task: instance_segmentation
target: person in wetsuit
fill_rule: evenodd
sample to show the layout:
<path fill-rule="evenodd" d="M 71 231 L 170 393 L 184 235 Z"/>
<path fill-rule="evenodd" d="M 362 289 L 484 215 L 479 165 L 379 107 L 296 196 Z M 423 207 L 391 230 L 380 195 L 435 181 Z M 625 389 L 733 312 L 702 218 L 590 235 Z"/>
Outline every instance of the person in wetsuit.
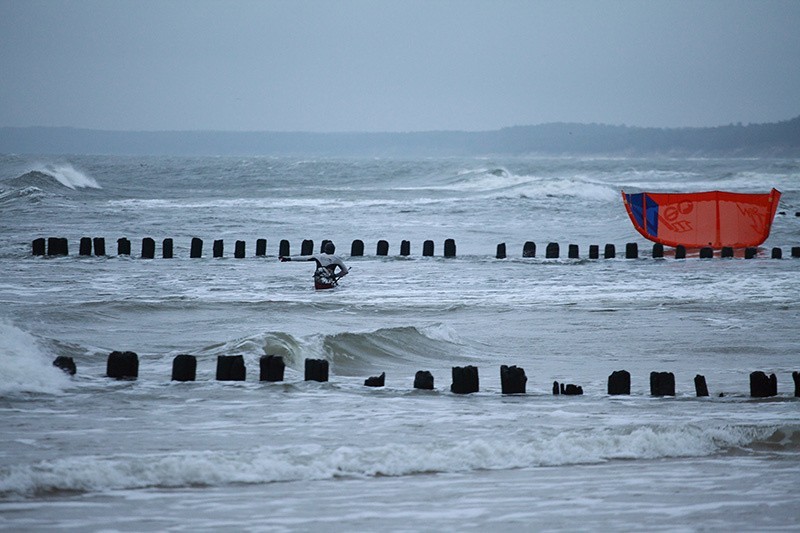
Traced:
<path fill-rule="evenodd" d="M 315 289 L 329 289 L 335 287 L 339 279 L 347 274 L 350 271 L 341 258 L 335 255 L 335 245 L 331 242 L 327 242 L 323 249 L 323 253 L 319 254 L 292 256 L 281 256 L 279 261 L 315 261 L 317 266 L 314 275 Z M 340 272 L 335 272 L 338 267 Z"/>

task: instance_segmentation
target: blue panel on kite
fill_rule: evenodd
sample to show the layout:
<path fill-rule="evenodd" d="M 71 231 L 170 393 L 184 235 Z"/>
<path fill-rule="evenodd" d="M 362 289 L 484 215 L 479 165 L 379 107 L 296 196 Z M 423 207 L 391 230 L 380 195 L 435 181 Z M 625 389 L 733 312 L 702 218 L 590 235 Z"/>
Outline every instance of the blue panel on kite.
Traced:
<path fill-rule="evenodd" d="M 647 224 L 647 232 L 653 236 L 658 236 L 658 205 L 649 195 L 645 194 Z"/>
<path fill-rule="evenodd" d="M 636 224 L 641 228 L 645 227 L 643 216 L 643 205 L 642 201 L 643 193 L 639 193 L 635 194 L 626 194 L 626 198 L 631 214 L 634 219 Z"/>

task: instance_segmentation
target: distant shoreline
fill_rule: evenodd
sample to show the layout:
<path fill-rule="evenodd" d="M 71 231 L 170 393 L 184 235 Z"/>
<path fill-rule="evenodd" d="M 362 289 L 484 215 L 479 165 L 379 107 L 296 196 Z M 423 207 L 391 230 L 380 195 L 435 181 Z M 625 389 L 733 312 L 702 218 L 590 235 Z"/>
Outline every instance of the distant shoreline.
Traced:
<path fill-rule="evenodd" d="M 576 155 L 710 157 L 800 157 L 800 116 L 789 120 L 771 123 L 694 128 L 649 128 L 595 124 L 554 123 L 531 126 L 516 126 L 491 131 L 471 132 L 457 131 L 346 133 L 185 131 L 113 131 L 60 127 L 0 127 L 0 154 L 140 155 L 235 156 L 338 156 L 419 157 L 527 155 L 560 156 Z"/>

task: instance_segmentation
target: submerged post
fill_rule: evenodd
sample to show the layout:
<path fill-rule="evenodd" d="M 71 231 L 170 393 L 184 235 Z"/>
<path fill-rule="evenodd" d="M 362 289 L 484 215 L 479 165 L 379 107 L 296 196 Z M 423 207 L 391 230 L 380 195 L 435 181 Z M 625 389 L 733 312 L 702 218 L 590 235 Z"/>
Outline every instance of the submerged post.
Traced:
<path fill-rule="evenodd" d="M 589 248 L 589 259 L 599 259 L 599 245 L 590 245 Z"/>
<path fill-rule="evenodd" d="M 703 259 L 708 259 L 713 258 L 713 248 L 709 247 L 702 247 L 700 251 L 700 258 Z"/>
<path fill-rule="evenodd" d="M 416 389 L 427 390 L 434 390 L 434 378 L 430 371 L 416 371 L 413 387 Z"/>
<path fill-rule="evenodd" d="M 678 245 L 675 249 L 675 259 L 685 259 L 686 257 L 686 250 L 685 246 L 681 245 Z"/>
<path fill-rule="evenodd" d="M 92 252 L 92 241 L 90 237 L 81 237 L 79 244 L 79 256 L 91 256 Z"/>
<path fill-rule="evenodd" d="M 434 242 L 431 240 L 425 240 L 423 244 L 423 256 L 429 257 L 434 255 Z"/>
<path fill-rule="evenodd" d="M 223 257 L 224 249 L 224 241 L 221 239 L 217 240 L 214 240 L 213 245 L 213 257 L 218 258 Z"/>
<path fill-rule="evenodd" d="M 256 257 L 262 257 L 266 256 L 267 246 L 267 239 L 259 238 L 256 242 L 256 251 L 255 253 Z"/>
<path fill-rule="evenodd" d="M 771 253 L 772 260 L 773 259 L 782 259 L 782 249 L 779 247 L 773 247 Z"/>
<path fill-rule="evenodd" d="M 524 369 L 519 367 L 502 365 L 500 369 L 502 394 L 525 394 L 527 379 Z"/>
<path fill-rule="evenodd" d="M 675 396 L 675 383 L 674 374 L 671 372 L 651 372 L 650 377 L 651 396 Z"/>
<path fill-rule="evenodd" d="M 357 239 L 352 242 L 350 256 L 353 257 L 359 257 L 364 255 L 364 243 L 361 239 Z"/>
<path fill-rule="evenodd" d="M 246 242 L 242 240 L 236 240 L 235 245 L 234 258 L 245 258 L 246 252 Z"/>
<path fill-rule="evenodd" d="M 149 237 L 147 237 L 142 240 L 142 259 L 153 259 L 155 256 L 155 240 Z"/>
<path fill-rule="evenodd" d="M 389 245 L 388 241 L 384 240 L 379 240 L 377 244 L 376 253 L 376 255 L 381 256 L 387 256 L 388 254 L 389 249 Z"/>
<path fill-rule="evenodd" d="M 401 242 L 400 253 L 401 256 L 409 256 L 410 254 L 411 245 L 409 240 L 402 240 Z"/>
<path fill-rule="evenodd" d="M 290 243 L 289 241 L 284 239 L 280 241 L 279 246 L 279 256 L 282 257 L 286 257 L 291 255 L 290 250 Z"/>
<path fill-rule="evenodd" d="M 608 395 L 630 395 L 630 389 L 631 385 L 629 372 L 625 370 L 621 370 L 612 372 L 608 379 Z"/>
<path fill-rule="evenodd" d="M 568 258 L 571 259 L 579 259 L 579 246 L 576 244 L 569 244 L 568 249 Z"/>
<path fill-rule="evenodd" d="M 131 255 L 131 244 L 129 239 L 123 237 L 117 240 L 117 255 Z"/>
<path fill-rule="evenodd" d="M 475 367 L 470 365 L 465 367 L 452 367 L 452 377 L 451 392 L 458 394 L 468 394 L 480 391 L 479 390 L 479 384 L 478 369 Z"/>
<path fill-rule="evenodd" d="M 364 383 L 365 386 L 374 387 L 385 387 L 385 372 L 383 372 L 378 376 L 373 376 L 366 379 Z"/>
<path fill-rule="evenodd" d="M 444 241 L 444 257 L 451 258 L 456 256 L 456 244 L 454 239 L 449 238 Z"/>
<path fill-rule="evenodd" d="M 705 377 L 703 375 L 697 374 L 694 379 L 695 388 L 697 397 L 705 397 L 709 396 L 708 390 Z"/>
<path fill-rule="evenodd" d="M 217 360 L 216 381 L 246 381 L 246 369 L 243 356 L 241 355 L 237 355 L 235 356 L 218 356 Z"/>
<path fill-rule="evenodd" d="M 202 239 L 194 237 L 191 241 L 190 258 L 201 258 L 202 256 L 203 243 Z"/>
<path fill-rule="evenodd" d="M 174 243 L 172 238 L 164 238 L 162 244 L 162 257 L 165 259 L 173 259 L 173 253 Z"/>
<path fill-rule="evenodd" d="M 327 360 L 321 359 L 305 359 L 305 381 L 327 382 L 329 375 L 329 364 Z"/>
<path fill-rule="evenodd" d="M 139 363 L 137 354 L 133 352 L 127 351 L 122 352 L 118 351 L 114 351 L 109 354 L 107 361 L 107 377 L 118 379 L 137 379 L 138 375 L 138 369 Z"/>
<path fill-rule="evenodd" d="M 301 248 L 301 255 L 312 255 L 313 253 L 313 244 L 314 246 L 313 240 L 307 239 L 306 239 L 302 241 Z"/>
<path fill-rule="evenodd" d="M 546 259 L 555 259 L 559 258 L 560 254 L 560 249 L 559 244 L 554 242 L 549 242 L 546 247 Z"/>
<path fill-rule="evenodd" d="M 535 242 L 531 241 L 524 242 L 523 250 L 522 254 L 523 258 L 532 258 L 536 256 L 536 246 Z"/>
<path fill-rule="evenodd" d="M 106 256 L 105 245 L 105 240 L 102 236 L 93 238 L 94 254 L 96 256 Z"/>
<path fill-rule="evenodd" d="M 284 375 L 285 365 L 283 357 L 275 355 L 265 355 L 260 358 L 260 381 L 276 382 L 280 382 L 284 380 Z"/>
<path fill-rule="evenodd" d="M 663 244 L 659 243 L 655 243 L 653 246 L 652 251 L 652 257 L 655 258 L 663 258 L 664 254 L 664 248 Z"/>
<path fill-rule="evenodd" d="M 173 359 L 172 374 L 172 381 L 179 381 L 184 382 L 196 380 L 196 373 L 197 361 L 195 356 L 184 354 L 179 354 Z"/>
<path fill-rule="evenodd" d="M 768 376 L 762 371 L 758 371 L 750 373 L 750 385 L 751 397 L 759 398 L 772 397 L 777 395 L 777 380 L 774 373 Z"/>
<path fill-rule="evenodd" d="M 46 240 L 43 238 L 37 238 L 32 241 L 32 255 L 37 256 L 44 256 L 46 252 Z"/>
<path fill-rule="evenodd" d="M 497 245 L 496 254 L 496 259 L 505 259 L 506 257 L 506 244 L 504 243 L 500 243 Z"/>
<path fill-rule="evenodd" d="M 616 257 L 615 246 L 614 244 L 606 244 L 604 250 L 604 258 L 607 259 L 615 258 Z"/>
<path fill-rule="evenodd" d="M 626 259 L 638 259 L 638 243 L 634 242 L 630 243 L 626 243 L 626 250 L 625 255 Z"/>
<path fill-rule="evenodd" d="M 745 259 L 752 259 L 756 257 L 757 255 L 758 249 L 755 247 L 749 247 L 745 249 Z"/>
<path fill-rule="evenodd" d="M 721 250 L 721 255 L 720 253 L 721 258 L 733 258 L 734 256 L 734 251 L 732 247 L 723 247 Z"/>

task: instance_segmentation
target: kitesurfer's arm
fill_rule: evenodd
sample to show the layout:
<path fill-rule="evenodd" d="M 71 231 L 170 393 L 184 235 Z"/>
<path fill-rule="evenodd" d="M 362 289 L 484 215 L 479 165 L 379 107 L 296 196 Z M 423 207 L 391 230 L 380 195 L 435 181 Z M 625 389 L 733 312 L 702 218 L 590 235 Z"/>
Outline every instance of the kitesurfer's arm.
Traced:
<path fill-rule="evenodd" d="M 317 260 L 316 255 L 297 255 L 293 256 L 280 256 L 279 259 L 281 262 L 292 261 L 312 261 Z"/>

